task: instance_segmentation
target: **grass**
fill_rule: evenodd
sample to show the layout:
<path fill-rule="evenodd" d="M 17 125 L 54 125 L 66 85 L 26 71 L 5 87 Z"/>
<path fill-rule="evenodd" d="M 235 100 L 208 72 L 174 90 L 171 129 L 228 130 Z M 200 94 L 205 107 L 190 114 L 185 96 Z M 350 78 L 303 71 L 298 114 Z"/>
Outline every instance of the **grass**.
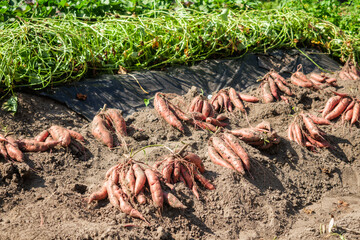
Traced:
<path fill-rule="evenodd" d="M 266 52 L 271 49 L 282 48 L 294 48 L 308 46 L 318 48 L 327 53 L 343 60 L 352 55 L 358 61 L 360 50 L 358 39 L 360 35 L 349 35 L 333 23 L 317 18 L 304 11 L 295 11 L 285 8 L 280 9 L 235 11 L 227 9 L 221 13 L 215 12 L 209 13 L 192 10 L 184 7 L 173 11 L 150 11 L 138 16 L 111 16 L 99 19 L 83 20 L 67 16 L 60 18 L 19 18 L 0 23 L 0 87 L 6 92 L 12 92 L 16 89 L 21 87 L 40 89 L 59 84 L 81 80 L 86 74 L 109 73 L 115 73 L 120 69 L 128 71 L 146 69 L 157 69 L 176 64 L 189 64 L 209 58 L 238 57 L 249 51 L 256 52 Z"/>

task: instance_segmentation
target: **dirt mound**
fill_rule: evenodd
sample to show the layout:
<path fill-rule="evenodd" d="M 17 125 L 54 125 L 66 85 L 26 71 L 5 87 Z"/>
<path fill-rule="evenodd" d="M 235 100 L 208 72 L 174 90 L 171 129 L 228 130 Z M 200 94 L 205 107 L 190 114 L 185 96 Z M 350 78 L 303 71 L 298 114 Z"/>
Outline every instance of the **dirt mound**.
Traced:
<path fill-rule="evenodd" d="M 206 169 L 205 176 L 215 184 L 216 190 L 210 191 L 200 187 L 200 201 L 196 199 L 190 190 L 180 183 L 175 185 L 175 193 L 189 209 L 179 210 L 165 206 L 162 216 L 156 215 L 156 209 L 152 205 L 136 206 L 151 223 L 150 227 L 140 220 L 133 219 L 113 208 L 106 199 L 95 205 L 87 206 L 85 199 L 102 185 L 106 170 L 119 161 L 124 153 L 122 148 L 109 149 L 98 142 L 91 136 L 89 123 L 62 105 L 48 99 L 26 94 L 19 94 L 19 111 L 14 116 L 1 111 L 2 132 L 14 134 L 18 138 L 31 138 L 54 123 L 80 132 L 86 139 L 87 154 L 80 156 L 69 149 L 59 148 L 44 153 L 26 153 L 25 163 L 10 163 L 0 160 L 0 239 L 220 239 L 303 239 L 317 239 L 328 236 L 319 232 L 320 224 L 327 225 L 334 214 L 338 232 L 350 239 L 359 238 L 360 216 L 356 211 L 359 207 L 360 165 L 357 159 L 360 153 L 359 124 L 351 127 L 341 124 L 340 120 L 333 125 L 320 127 L 327 133 L 333 149 L 320 149 L 316 152 L 312 152 L 287 139 L 286 130 L 295 115 L 303 111 L 317 114 L 332 93 L 326 90 L 318 91 L 293 87 L 296 96 L 290 100 L 289 106 L 283 102 L 247 104 L 249 112 L 246 116 L 237 112 L 229 115 L 231 128 L 254 126 L 264 120 L 268 120 L 281 137 L 281 143 L 268 150 L 259 150 L 246 144 L 246 148 L 251 158 L 252 170 L 251 175 L 241 176 L 237 173 L 213 164 L 207 156 L 207 142 L 212 133 L 188 126 L 183 134 L 168 126 L 152 108 L 146 108 L 126 118 L 129 134 L 126 138 L 129 149 L 135 150 L 151 145 L 160 144 L 173 149 L 185 142 L 203 159 Z M 136 155 L 136 159 L 152 163 L 162 155 L 170 152 L 164 147 L 150 147 Z M 358 81 L 339 82 L 342 91 L 358 95 Z M 182 107 L 189 102 L 195 91 L 190 91 L 187 95 L 176 99 Z M 250 94 L 256 95 L 259 89 L 249 89 Z M 336 235 L 329 238 L 337 239 Z M 129 227 L 129 222 L 135 226 Z"/>

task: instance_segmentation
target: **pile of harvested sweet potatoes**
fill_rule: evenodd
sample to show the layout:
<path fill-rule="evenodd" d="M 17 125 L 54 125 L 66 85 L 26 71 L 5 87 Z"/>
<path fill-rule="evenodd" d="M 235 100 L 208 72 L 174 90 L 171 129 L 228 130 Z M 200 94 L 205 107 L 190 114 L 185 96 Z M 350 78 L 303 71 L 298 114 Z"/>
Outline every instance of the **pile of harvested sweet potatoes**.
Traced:
<path fill-rule="evenodd" d="M 232 134 L 228 132 L 224 132 L 211 137 L 208 143 L 208 154 L 213 163 L 236 171 L 243 175 L 245 174 L 245 170 L 250 171 L 250 160 L 248 155 L 244 149 L 241 145 L 240 141 Z"/>
<path fill-rule="evenodd" d="M 105 105 L 104 107 L 93 119 L 91 126 L 91 132 L 94 137 L 106 145 L 110 148 L 114 147 L 113 133 L 115 133 L 118 139 L 118 140 L 122 141 L 122 137 L 127 136 L 126 123 L 122 115 L 121 110 L 111 108 L 107 110 Z"/>
<path fill-rule="evenodd" d="M 335 78 L 330 78 L 328 77 L 324 74 L 319 74 L 321 75 L 314 73 L 310 74 L 309 79 L 302 71 L 302 66 L 300 63 L 297 68 L 297 71 L 291 75 L 291 83 L 298 86 L 307 88 L 311 88 L 318 89 L 323 88 L 327 85 L 332 86 L 337 86 L 336 81 L 338 80 Z"/>
<path fill-rule="evenodd" d="M 360 111 L 360 107 L 359 100 L 354 97 L 351 97 L 347 94 L 342 94 L 334 92 L 337 95 L 328 99 L 324 108 L 322 111 L 322 116 L 327 120 L 331 120 L 335 119 L 341 115 L 342 115 L 342 122 L 347 121 L 351 123 L 351 125 L 359 121 Z"/>
<path fill-rule="evenodd" d="M 114 207 L 119 209 L 130 216 L 141 219 L 147 222 L 143 215 L 135 208 L 136 204 L 145 204 L 151 200 L 153 204 L 161 213 L 164 202 L 174 208 L 186 209 L 186 206 L 170 191 L 176 183 L 181 181 L 192 190 L 197 198 L 200 198 L 195 180 L 196 179 L 208 189 L 212 190 L 216 188 L 202 174 L 205 170 L 201 159 L 195 154 L 184 150 L 186 146 L 181 150 L 169 155 L 165 156 L 151 167 L 142 162 L 130 157 L 124 159 L 119 163 L 109 169 L 106 173 L 104 182 L 100 190 L 91 194 L 88 199 L 88 204 L 96 200 L 98 201 L 108 198 L 110 202 Z M 164 190 L 168 186 L 170 190 Z"/>
<path fill-rule="evenodd" d="M 288 136 L 289 140 L 297 142 L 300 145 L 308 148 L 313 151 L 317 148 L 328 148 L 332 146 L 326 139 L 326 133 L 317 127 L 317 125 L 328 125 L 331 123 L 326 119 L 322 118 L 309 114 L 302 113 L 295 117 L 293 121 L 288 128 Z"/>
<path fill-rule="evenodd" d="M 342 80 L 360 80 L 360 71 L 356 62 L 349 58 L 339 73 L 339 78 Z"/>
<path fill-rule="evenodd" d="M 23 152 L 43 152 L 55 147 L 55 146 L 60 145 L 64 147 L 71 147 L 75 149 L 80 152 L 84 153 L 85 150 L 82 144 L 76 141 L 77 140 L 83 142 L 84 138 L 81 134 L 75 131 L 68 129 L 62 127 L 57 125 L 54 125 L 38 134 L 35 138 L 31 139 L 21 139 L 17 140 L 10 136 L 5 137 L 0 134 L 0 154 L 7 160 L 11 159 L 20 162 L 24 162 L 24 157 Z"/>
<path fill-rule="evenodd" d="M 239 93 L 233 88 L 226 88 L 220 90 L 211 97 L 210 103 L 213 107 L 215 111 L 219 112 L 226 111 L 231 112 L 235 109 L 234 108 L 239 110 L 244 113 L 246 112 L 246 109 L 243 101 L 250 102 L 254 103 L 259 101 L 260 100 L 256 97 L 245 94 Z"/>
<path fill-rule="evenodd" d="M 280 98 L 287 103 L 289 103 L 288 98 L 283 95 L 284 92 L 287 96 L 292 96 L 293 94 L 286 81 L 282 76 L 272 69 L 269 73 L 268 73 L 263 77 L 261 85 L 260 84 L 262 98 L 264 103 L 268 103 L 273 102 L 280 99 Z"/>
<path fill-rule="evenodd" d="M 256 147 L 260 149 L 267 149 L 274 145 L 279 143 L 280 139 L 277 133 L 271 126 L 269 122 L 265 121 L 259 123 L 256 127 L 235 129 L 230 131 L 229 132 L 248 144 Z"/>
<path fill-rule="evenodd" d="M 192 190 L 195 196 L 199 199 L 198 188 L 195 179 L 199 181 L 204 187 L 210 190 L 214 190 L 216 188 L 211 184 L 209 180 L 205 178 L 202 174 L 205 170 L 204 166 L 200 157 L 192 152 L 184 151 L 184 147 L 183 149 L 172 154 L 166 156 L 161 160 L 155 163 L 153 167 L 157 169 L 161 168 L 161 173 L 165 183 L 171 188 L 173 188 L 172 185 L 177 183 L 180 181 L 184 183 L 188 188 Z"/>

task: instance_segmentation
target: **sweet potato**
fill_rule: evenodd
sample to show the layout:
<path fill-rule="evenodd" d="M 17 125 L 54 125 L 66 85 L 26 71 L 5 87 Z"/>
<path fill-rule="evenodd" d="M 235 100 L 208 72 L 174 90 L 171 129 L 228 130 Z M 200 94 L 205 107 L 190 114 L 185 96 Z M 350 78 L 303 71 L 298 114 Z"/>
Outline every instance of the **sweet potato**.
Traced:
<path fill-rule="evenodd" d="M 105 179 L 109 179 L 112 173 L 119 165 L 117 164 L 113 166 L 109 169 L 107 171 L 105 175 Z"/>
<path fill-rule="evenodd" d="M 155 172 L 150 169 L 146 169 L 145 172 L 146 177 L 149 185 L 154 205 L 156 207 L 160 209 L 160 212 L 163 208 L 163 192 L 161 187 L 160 182 Z"/>
<path fill-rule="evenodd" d="M 339 73 L 339 76 L 341 80 L 346 80 L 344 81 L 351 80 L 352 80 L 351 76 L 346 72 L 343 70 L 342 69 Z"/>
<path fill-rule="evenodd" d="M 218 153 L 214 147 L 210 146 L 208 146 L 208 154 L 212 162 L 216 164 L 230 169 L 235 170 L 233 166 L 227 161 L 222 158 Z"/>
<path fill-rule="evenodd" d="M 136 196 L 137 202 L 142 205 L 145 204 L 146 204 L 147 200 L 146 199 L 146 195 L 145 197 L 144 191 L 142 188 L 141 190 Z"/>
<path fill-rule="evenodd" d="M 313 83 L 309 81 L 304 81 L 301 79 L 295 76 L 295 72 L 291 77 L 291 83 L 298 86 L 302 87 L 307 88 L 313 87 Z"/>
<path fill-rule="evenodd" d="M 192 191 L 198 200 L 199 200 L 200 197 L 198 192 L 197 185 L 194 183 L 192 187 Z"/>
<path fill-rule="evenodd" d="M 194 112 L 198 112 L 202 113 L 202 110 L 204 101 L 202 99 L 200 100 L 196 103 L 196 104 L 194 108 Z"/>
<path fill-rule="evenodd" d="M 284 85 L 283 82 L 279 81 L 281 80 L 275 79 L 274 81 L 276 85 L 277 85 L 280 90 L 289 96 L 292 96 L 293 94 L 288 86 Z"/>
<path fill-rule="evenodd" d="M 360 113 L 360 106 L 359 102 L 356 102 L 353 109 L 353 114 L 351 120 L 351 124 L 353 124 L 357 121 L 358 121 Z"/>
<path fill-rule="evenodd" d="M 286 80 L 278 73 L 276 71 L 272 70 L 269 72 L 269 73 L 272 78 L 276 81 L 277 80 L 281 82 L 285 85 L 287 84 Z"/>
<path fill-rule="evenodd" d="M 224 101 L 224 109 L 229 110 L 227 111 L 232 112 L 232 108 L 231 101 L 229 97 L 226 92 L 222 91 L 221 90 L 220 94 Z"/>
<path fill-rule="evenodd" d="M 246 151 L 244 150 L 239 141 L 233 134 L 227 133 L 226 132 L 222 134 L 225 141 L 231 148 L 240 158 L 241 159 L 244 166 L 247 171 L 250 171 L 250 159 Z"/>
<path fill-rule="evenodd" d="M 245 113 L 246 111 L 245 112 L 245 107 L 242 101 L 234 88 L 230 88 L 229 91 L 229 97 L 234 106 L 240 110 L 240 111 Z"/>
<path fill-rule="evenodd" d="M 45 140 L 49 135 L 50 134 L 48 130 L 44 130 L 38 134 L 34 139 L 35 141 L 44 142 Z"/>
<path fill-rule="evenodd" d="M 229 118 L 224 114 L 219 114 L 216 118 L 216 120 L 221 121 L 227 120 Z"/>
<path fill-rule="evenodd" d="M 206 119 L 205 115 L 201 114 L 203 113 L 195 112 L 191 112 L 190 114 L 191 118 L 196 120 L 205 121 Z"/>
<path fill-rule="evenodd" d="M 322 117 L 318 117 L 311 114 L 308 114 L 308 116 L 312 119 L 315 124 L 322 125 L 331 125 L 331 122 Z"/>
<path fill-rule="evenodd" d="M 127 172 L 125 177 L 125 181 L 126 181 L 128 189 L 130 189 L 130 190 L 134 195 L 135 191 L 135 187 L 136 181 L 133 169 L 134 168 L 130 167 Z"/>
<path fill-rule="evenodd" d="M 275 96 L 275 99 L 279 100 L 279 97 L 278 90 L 277 86 L 274 81 L 270 76 L 268 79 L 270 90 L 273 96 L 274 98 Z"/>
<path fill-rule="evenodd" d="M 307 79 L 314 85 L 312 86 L 315 86 L 319 88 L 325 85 L 323 85 L 323 84 L 317 81 L 310 78 L 311 79 Z"/>
<path fill-rule="evenodd" d="M 207 122 L 203 122 L 195 120 L 193 120 L 193 124 L 196 126 L 202 128 L 200 129 L 208 130 L 214 132 L 216 132 L 217 128 L 213 125 Z"/>
<path fill-rule="evenodd" d="M 212 107 L 212 106 L 208 101 L 204 100 L 203 103 L 202 109 L 201 113 L 206 117 L 208 117 L 210 114 L 212 110 L 211 111 Z"/>
<path fill-rule="evenodd" d="M 163 191 L 163 197 L 165 202 L 170 206 L 174 208 L 184 209 L 188 208 L 183 204 L 182 204 L 178 198 L 176 198 L 176 196 L 169 192 L 165 191 Z"/>
<path fill-rule="evenodd" d="M 239 98 L 244 101 L 249 102 L 250 102 L 254 103 L 259 102 L 259 99 L 256 97 L 250 95 L 239 93 L 238 94 Z"/>
<path fill-rule="evenodd" d="M 231 164 L 234 168 L 236 170 L 243 175 L 245 174 L 245 172 L 242 163 L 240 159 L 231 149 L 221 138 L 214 136 L 216 137 L 212 137 L 212 142 L 214 147 L 221 156 Z"/>
<path fill-rule="evenodd" d="M 114 147 L 113 146 L 113 137 L 110 131 L 107 129 L 105 120 L 100 116 L 102 115 L 96 115 L 93 120 L 91 124 L 91 132 L 95 138 L 96 138 L 101 141 L 110 148 Z"/>
<path fill-rule="evenodd" d="M 261 122 L 258 124 L 257 124 L 255 128 L 258 129 L 262 130 L 271 131 L 272 129 L 270 124 L 271 123 L 267 121 L 263 121 Z"/>
<path fill-rule="evenodd" d="M 107 191 L 106 182 L 105 182 L 100 190 L 91 194 L 88 200 L 88 204 L 90 204 L 92 201 L 97 200 L 97 201 L 101 200 L 106 199 L 108 195 Z"/>
<path fill-rule="evenodd" d="M 23 150 L 21 151 L 32 152 L 42 152 L 54 147 L 59 143 L 59 141 L 51 140 L 53 141 L 42 142 L 36 141 L 32 139 L 26 139 L 22 140 L 19 140 L 18 143 L 19 149 Z"/>
<path fill-rule="evenodd" d="M 350 72 L 347 73 L 351 76 L 352 80 L 356 80 L 356 81 L 360 80 L 360 77 L 354 73 L 350 71 Z"/>
<path fill-rule="evenodd" d="M 263 84 L 261 86 L 263 99 L 264 103 L 269 103 L 274 101 L 274 99 L 270 89 L 269 83 L 267 82 L 263 82 Z"/>
<path fill-rule="evenodd" d="M 7 139 L 7 141 L 9 142 L 5 143 L 5 147 L 9 157 L 19 162 L 23 162 L 24 160 L 24 156 L 22 152 L 19 148 L 17 143 L 12 137 L 8 136 Z"/>
<path fill-rule="evenodd" d="M 75 139 L 83 142 L 84 141 L 85 141 L 84 137 L 79 133 L 73 130 L 67 129 L 67 130 L 69 133 L 71 137 Z"/>
<path fill-rule="evenodd" d="M 211 117 L 207 117 L 206 120 L 206 122 L 211 124 L 215 126 L 224 127 L 228 125 L 227 123 L 220 122 L 220 121 L 216 119 Z"/>
<path fill-rule="evenodd" d="M 119 208 L 120 206 L 119 200 L 115 194 L 114 190 L 117 186 L 114 184 L 109 180 L 105 183 L 106 191 L 107 189 L 108 198 L 110 202 L 115 208 Z"/>
<path fill-rule="evenodd" d="M 304 136 L 308 139 L 311 144 L 317 147 L 326 148 L 331 148 L 332 146 L 325 140 L 324 139 L 320 140 L 319 141 L 312 138 L 306 133 L 304 133 Z"/>
<path fill-rule="evenodd" d="M 355 99 L 350 102 L 350 103 L 343 112 L 344 113 L 345 113 L 351 109 L 352 109 L 355 104 L 356 100 Z"/>
<path fill-rule="evenodd" d="M 224 99 L 220 94 L 217 99 L 219 105 L 219 109 L 217 110 L 220 112 L 225 108 L 226 108 Z"/>
<path fill-rule="evenodd" d="M 330 98 L 329 98 L 322 112 L 322 117 L 325 118 L 325 116 L 333 110 L 335 106 L 339 103 L 342 98 L 341 96 L 334 96 Z"/>
<path fill-rule="evenodd" d="M 220 107 L 218 100 L 215 100 L 213 104 L 212 103 L 213 108 L 215 111 L 219 111 Z"/>
<path fill-rule="evenodd" d="M 310 83 L 309 79 L 308 79 L 304 73 L 300 71 L 302 69 L 302 65 L 300 63 L 297 68 L 297 70 L 293 75 L 300 80 L 304 82 L 308 82 Z"/>
<path fill-rule="evenodd" d="M 155 94 L 154 104 L 155 108 L 157 111 L 165 120 L 167 122 L 172 126 L 179 130 L 179 131 L 184 132 L 184 127 L 182 124 L 174 114 L 168 107 L 166 102 L 159 92 Z"/>
<path fill-rule="evenodd" d="M 336 81 L 338 80 L 335 78 L 329 78 L 325 80 L 327 84 L 328 84 L 332 86 L 337 86 Z"/>
<path fill-rule="evenodd" d="M 205 168 L 203 163 L 201 159 L 198 155 L 191 152 L 186 152 L 185 151 L 184 156 L 185 154 L 184 159 L 190 162 L 195 164 L 195 165 L 198 169 L 200 173 L 204 173 L 205 172 Z"/>
<path fill-rule="evenodd" d="M 320 75 L 320 74 L 315 73 L 311 73 L 309 76 L 309 79 L 312 79 L 316 81 L 321 83 L 325 81 L 326 78 L 325 77 Z"/>
<path fill-rule="evenodd" d="M 139 165 L 135 163 L 132 167 L 134 171 L 135 178 L 136 178 L 134 190 L 134 194 L 135 196 L 138 195 L 143 188 L 146 182 L 146 178 L 145 174 L 143 170 Z"/>
<path fill-rule="evenodd" d="M 344 117 L 345 121 L 351 121 L 353 114 L 353 109 L 348 110 L 345 114 L 345 119 Z"/>
<path fill-rule="evenodd" d="M 181 174 L 185 180 L 186 182 L 186 184 L 191 190 L 193 186 L 193 181 L 191 176 L 187 168 L 182 164 L 180 164 L 180 168 Z"/>
<path fill-rule="evenodd" d="M 300 127 L 297 123 L 294 123 L 293 127 L 294 137 L 295 140 L 299 145 L 304 146 L 303 136 L 302 131 Z"/>
<path fill-rule="evenodd" d="M 290 124 L 287 131 L 288 137 L 290 141 L 294 141 L 293 125 L 293 123 L 290 123 Z"/>
<path fill-rule="evenodd" d="M 62 127 L 57 125 L 54 125 L 50 127 L 48 131 L 54 139 L 55 141 L 59 141 L 61 145 L 61 146 L 66 147 L 71 143 L 71 136 L 67 129 L 66 129 Z"/>
<path fill-rule="evenodd" d="M 201 99 L 200 95 L 199 95 L 195 97 L 192 101 L 189 107 L 189 111 L 188 109 L 189 112 L 194 112 L 195 106 L 196 106 L 198 101 L 201 101 Z"/>
<path fill-rule="evenodd" d="M 188 121 L 192 119 L 186 115 L 182 110 L 175 105 L 168 101 L 167 103 L 168 103 L 169 108 L 175 115 L 176 116 L 180 119 L 184 121 Z"/>
<path fill-rule="evenodd" d="M 193 171 L 195 179 L 196 179 L 206 188 L 210 190 L 214 190 L 215 188 L 216 187 L 212 184 L 211 184 L 209 180 L 207 179 L 194 168 Z"/>
<path fill-rule="evenodd" d="M 126 123 L 122 115 L 122 111 L 118 109 L 110 108 L 106 110 L 104 114 L 108 116 L 111 120 L 112 125 L 117 133 L 121 135 L 119 136 L 127 136 Z"/>
<path fill-rule="evenodd" d="M 114 185 L 118 184 L 119 180 L 119 174 L 117 170 L 113 170 L 115 171 L 112 171 L 108 180 L 109 181 L 111 182 L 109 183 L 116 184 Z M 123 177 L 124 179 L 124 176 Z"/>
<path fill-rule="evenodd" d="M 300 115 L 303 117 L 303 121 L 305 125 L 305 126 L 309 133 L 311 137 L 318 140 L 323 138 L 321 132 L 317 126 L 315 124 L 311 118 L 307 117 L 308 116 L 304 114 Z"/>
<path fill-rule="evenodd" d="M 129 202 L 125 200 L 121 191 L 115 184 L 113 187 L 115 195 L 117 198 L 119 202 L 119 207 L 121 211 L 125 213 L 131 217 L 138 218 L 148 223 L 147 221 L 140 212 L 132 207 L 129 203 Z"/>
<path fill-rule="evenodd" d="M 3 159 L 8 160 L 9 157 L 5 146 L 5 142 L 1 141 L 3 142 L 0 142 L 0 154 L 5 158 Z"/>
<path fill-rule="evenodd" d="M 174 163 L 172 162 L 174 162 L 173 158 L 171 158 L 167 161 L 165 161 L 165 165 L 163 169 L 162 170 L 162 175 L 165 181 L 165 183 L 171 183 L 171 177 L 174 167 Z"/>
<path fill-rule="evenodd" d="M 180 163 L 179 161 L 175 161 L 174 164 L 173 178 L 173 182 L 176 183 L 179 181 L 181 173 L 180 168 Z"/>
<path fill-rule="evenodd" d="M 210 112 L 208 117 L 215 117 L 215 110 L 212 104 L 209 103 L 210 108 Z"/>
<path fill-rule="evenodd" d="M 260 132 L 250 128 L 242 128 L 240 129 L 236 129 L 229 131 L 232 134 L 238 137 L 242 140 L 246 142 L 256 142 L 264 140 Z"/>
<path fill-rule="evenodd" d="M 351 99 L 347 98 L 342 98 L 338 104 L 330 113 L 325 116 L 325 119 L 330 120 L 334 119 L 341 115 L 343 111 L 344 111 L 351 101 Z"/>

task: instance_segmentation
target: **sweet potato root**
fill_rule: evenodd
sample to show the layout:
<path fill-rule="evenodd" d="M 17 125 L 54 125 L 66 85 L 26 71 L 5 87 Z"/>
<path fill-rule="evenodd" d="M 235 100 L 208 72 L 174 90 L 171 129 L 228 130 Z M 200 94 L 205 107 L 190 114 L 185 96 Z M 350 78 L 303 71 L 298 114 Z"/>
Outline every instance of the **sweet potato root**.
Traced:
<path fill-rule="evenodd" d="M 127 136 L 126 123 L 122 115 L 122 111 L 118 109 L 110 108 L 108 109 L 106 109 L 104 114 L 108 116 L 111 120 L 112 125 L 117 133 L 121 135 L 119 136 Z"/>
<path fill-rule="evenodd" d="M 163 195 L 164 201 L 172 207 L 175 208 L 184 209 L 188 208 L 183 204 L 182 204 L 178 198 L 176 198 L 176 196 L 169 192 L 165 191 L 163 191 Z"/>
<path fill-rule="evenodd" d="M 240 159 L 226 143 L 220 138 L 215 136 L 216 137 L 212 137 L 212 142 L 214 147 L 221 156 L 231 164 L 234 168 L 236 170 L 243 175 L 245 174 L 245 172 L 242 163 Z"/>
<path fill-rule="evenodd" d="M 54 125 L 50 127 L 48 131 L 55 141 L 59 141 L 61 145 L 61 146 L 66 147 L 71 143 L 71 136 L 68 130 L 62 127 L 57 125 Z"/>
<path fill-rule="evenodd" d="M 106 125 L 107 125 L 105 121 L 100 115 L 96 115 L 93 120 L 91 124 L 91 132 L 94 136 L 96 138 L 101 141 L 110 148 L 114 147 L 113 146 L 113 137 L 111 133 L 107 128 Z"/>
<path fill-rule="evenodd" d="M 41 152 L 46 151 L 50 148 L 52 148 L 59 144 L 61 142 L 53 140 L 45 142 L 41 142 L 31 139 L 25 139 L 17 141 L 20 150 L 21 149 L 22 151 L 31 152 Z"/>
<path fill-rule="evenodd" d="M 208 154 L 210 158 L 213 163 L 221 166 L 224 167 L 228 168 L 232 170 L 235 170 L 233 166 L 227 161 L 225 160 L 221 157 L 213 146 L 208 146 Z"/>
<path fill-rule="evenodd" d="M 167 122 L 172 126 L 182 132 L 184 132 L 184 127 L 180 121 L 175 115 L 169 108 L 167 105 L 166 101 L 160 93 L 159 92 L 155 94 L 154 104 L 155 108 L 162 118 L 164 118 L 166 122 Z"/>
<path fill-rule="evenodd" d="M 163 195 L 163 191 L 161 187 L 160 182 L 155 172 L 150 169 L 146 169 L 145 172 L 146 177 L 149 185 L 154 205 L 156 207 L 160 209 L 161 212 L 163 208 L 163 200 L 164 202 Z"/>
<path fill-rule="evenodd" d="M 24 156 L 22 152 L 19 148 L 17 142 L 11 137 L 9 136 L 6 138 L 8 142 L 4 144 L 9 157 L 19 162 L 23 162 L 24 160 Z"/>

